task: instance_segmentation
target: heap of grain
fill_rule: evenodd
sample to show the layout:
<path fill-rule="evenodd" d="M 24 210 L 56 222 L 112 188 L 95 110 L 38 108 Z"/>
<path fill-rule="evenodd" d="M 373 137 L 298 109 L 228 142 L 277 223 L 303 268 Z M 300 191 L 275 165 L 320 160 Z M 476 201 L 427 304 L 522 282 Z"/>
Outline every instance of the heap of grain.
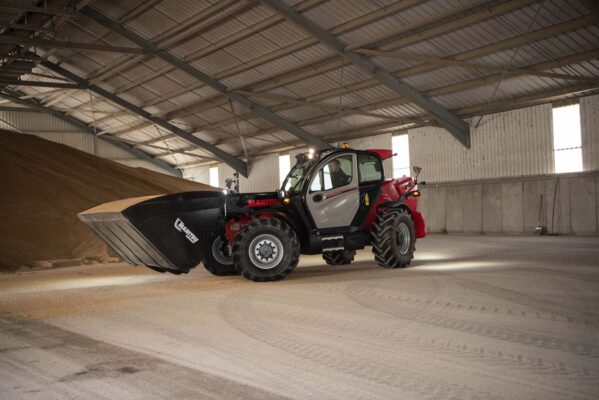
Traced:
<path fill-rule="evenodd" d="M 131 197 L 199 190 L 217 190 L 212 187 L 139 168 L 132 168 L 82 152 L 72 148 L 28 135 L 0 131 L 0 270 L 11 270 L 23 266 L 37 266 L 46 267 L 57 264 L 57 260 L 81 260 L 85 262 L 114 260 L 115 255 L 94 232 L 77 219 L 77 213 L 105 202 Z"/>

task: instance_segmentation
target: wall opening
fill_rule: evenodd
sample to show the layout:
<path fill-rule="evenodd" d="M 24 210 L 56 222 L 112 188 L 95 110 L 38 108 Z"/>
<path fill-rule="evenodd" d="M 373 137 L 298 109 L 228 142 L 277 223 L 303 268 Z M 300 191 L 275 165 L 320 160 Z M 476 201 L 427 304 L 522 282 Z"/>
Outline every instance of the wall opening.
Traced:
<path fill-rule="evenodd" d="M 404 135 L 392 136 L 392 149 L 393 153 L 398 155 L 393 157 L 393 177 L 398 178 L 406 176 L 410 176 L 410 166 L 409 145 L 408 134 L 402 134 Z"/>
<path fill-rule="evenodd" d="M 281 186 L 284 180 L 289 172 L 291 167 L 290 162 L 290 157 L 289 153 L 284 155 L 280 155 L 279 158 L 279 186 Z"/>
<path fill-rule="evenodd" d="M 554 169 L 554 173 L 577 172 L 583 170 L 582 155 L 581 134 L 580 111 L 579 104 L 567 105 L 569 106 L 553 107 L 553 144 L 555 164 Z"/>
<path fill-rule="evenodd" d="M 218 167 L 210 167 L 209 174 L 209 185 L 215 187 L 219 187 L 219 180 Z"/>

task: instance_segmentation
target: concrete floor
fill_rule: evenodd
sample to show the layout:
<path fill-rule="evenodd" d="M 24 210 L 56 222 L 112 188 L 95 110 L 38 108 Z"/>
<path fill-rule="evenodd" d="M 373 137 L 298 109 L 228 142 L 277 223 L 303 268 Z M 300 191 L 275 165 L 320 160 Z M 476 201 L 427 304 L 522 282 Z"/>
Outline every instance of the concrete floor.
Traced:
<path fill-rule="evenodd" d="M 256 284 L 237 277 L 217 278 L 200 268 L 185 276 L 162 275 L 140 267 L 121 265 L 99 265 L 0 276 L 0 399 L 152 399 L 248 398 L 341 399 L 355 398 L 444 399 L 599 399 L 599 238 L 541 237 L 434 236 L 419 241 L 413 267 L 402 270 L 386 270 L 374 265 L 369 249 L 360 253 L 352 266 L 334 267 L 323 265 L 319 257 L 304 257 L 298 269 L 284 282 Z"/>

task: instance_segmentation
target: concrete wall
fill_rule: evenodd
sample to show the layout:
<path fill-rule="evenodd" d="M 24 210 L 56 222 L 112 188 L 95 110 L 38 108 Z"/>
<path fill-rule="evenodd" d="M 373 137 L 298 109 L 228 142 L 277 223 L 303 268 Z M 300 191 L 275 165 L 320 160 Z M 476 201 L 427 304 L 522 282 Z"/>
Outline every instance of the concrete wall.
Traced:
<path fill-rule="evenodd" d="M 419 209 L 424 214 L 428 232 L 436 233 L 532 234 L 539 223 L 540 214 L 540 225 L 546 227 L 549 233 L 584 235 L 599 234 L 599 171 L 579 173 L 481 180 L 432 184 L 422 187 L 422 196 L 419 201 Z"/>

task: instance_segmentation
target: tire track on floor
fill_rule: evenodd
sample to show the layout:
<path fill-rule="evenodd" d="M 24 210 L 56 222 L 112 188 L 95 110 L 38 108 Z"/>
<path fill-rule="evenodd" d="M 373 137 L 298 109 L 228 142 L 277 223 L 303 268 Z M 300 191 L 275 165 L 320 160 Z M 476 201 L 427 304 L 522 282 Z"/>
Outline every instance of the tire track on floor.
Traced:
<path fill-rule="evenodd" d="M 477 347 L 453 341 L 410 336 L 397 329 L 381 328 L 340 319 L 330 314 L 321 316 L 309 313 L 286 309 L 284 305 L 265 300 L 260 302 L 260 309 L 266 314 L 277 320 L 293 326 L 313 329 L 323 333 L 334 331 L 341 331 L 352 336 L 354 340 L 373 339 L 380 341 L 391 341 L 403 347 L 409 347 L 418 351 L 429 353 L 434 355 L 440 353 L 450 356 L 502 366 L 507 366 L 531 372 L 543 377 L 555 377 L 595 384 L 599 384 L 599 375 L 591 372 L 585 366 L 575 366 L 560 362 L 551 362 L 538 357 L 530 357 L 520 354 L 502 351 L 490 350 L 484 347 Z M 327 328 L 326 332 L 321 328 Z"/>
<path fill-rule="evenodd" d="M 376 287 L 380 290 L 372 295 L 381 299 L 381 301 L 394 301 L 404 303 L 408 306 L 414 305 L 419 306 L 425 305 L 434 308 L 445 310 L 449 309 L 462 312 L 470 312 L 483 314 L 498 315 L 523 319 L 535 319 L 554 322 L 562 322 L 585 325 L 599 325 L 599 321 L 582 320 L 564 316 L 553 313 L 537 311 L 533 312 L 512 307 L 501 307 L 469 303 L 461 301 L 438 300 L 420 297 L 414 294 L 398 293 L 398 286 L 388 287 L 389 285 L 384 284 Z"/>
<path fill-rule="evenodd" d="M 269 323 L 262 317 L 263 313 L 254 310 L 252 297 L 244 296 L 240 293 L 228 296 L 226 300 L 219 304 L 219 311 L 225 321 L 240 332 L 256 340 L 295 356 L 353 377 L 377 385 L 384 385 L 395 389 L 404 390 L 417 394 L 419 398 L 434 399 L 454 399 L 458 400 L 497 398 L 497 394 L 478 391 L 467 386 L 450 383 L 421 374 L 401 369 L 396 365 L 387 364 L 381 360 L 374 363 L 370 360 L 350 354 L 342 354 L 334 349 L 327 348 L 313 341 L 308 340 L 301 336 L 290 332 L 281 333 L 276 329 L 268 329 Z"/>
<path fill-rule="evenodd" d="M 349 286 L 345 292 L 349 299 L 364 307 L 407 320 L 414 321 L 433 326 L 500 340 L 508 342 L 531 346 L 543 349 L 554 350 L 585 357 L 599 358 L 599 349 L 596 344 L 537 334 L 532 334 L 518 329 L 497 327 L 491 325 L 454 318 L 424 314 L 397 303 L 380 303 L 372 293 L 372 289 L 365 289 L 362 283 Z"/>
<path fill-rule="evenodd" d="M 448 279 L 465 288 L 504 300 L 530 307 L 538 310 L 561 316 L 564 318 L 582 322 L 594 326 L 599 326 L 599 314 L 594 312 L 585 311 L 581 311 L 573 307 L 569 307 L 562 304 L 558 304 L 548 300 L 540 299 L 530 295 L 512 290 L 503 288 L 454 274 L 446 274 Z"/>

